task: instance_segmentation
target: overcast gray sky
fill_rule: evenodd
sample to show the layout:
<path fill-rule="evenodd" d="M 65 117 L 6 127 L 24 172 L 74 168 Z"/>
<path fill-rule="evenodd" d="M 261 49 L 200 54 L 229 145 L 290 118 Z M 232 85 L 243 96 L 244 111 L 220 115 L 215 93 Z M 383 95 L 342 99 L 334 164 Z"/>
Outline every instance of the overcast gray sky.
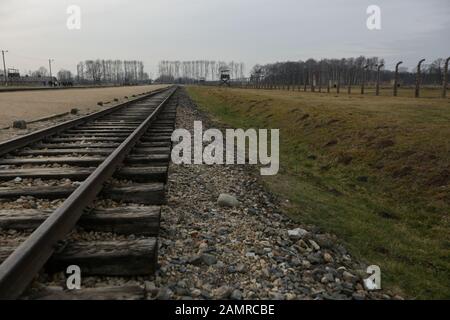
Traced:
<path fill-rule="evenodd" d="M 106 58 L 143 60 L 147 70 L 155 76 L 159 60 L 184 60 L 203 59 L 245 62 L 248 70 L 257 63 L 314 58 L 337 58 L 364 55 L 385 57 L 389 69 L 400 58 L 406 67 L 413 67 L 422 56 L 429 62 L 437 58 L 450 56 L 450 0 L 212 0 L 0 0 L 0 49 L 8 49 L 7 65 L 25 71 L 48 65 L 47 58 L 55 58 L 54 71 L 64 68 L 75 71 L 77 62 L 86 59 Z M 366 26 L 366 8 L 373 3 L 381 8 L 381 30 L 369 31 Z M 68 16 L 66 10 L 69 5 L 78 5 L 81 9 L 81 30 L 67 30 L 66 23 Z"/>

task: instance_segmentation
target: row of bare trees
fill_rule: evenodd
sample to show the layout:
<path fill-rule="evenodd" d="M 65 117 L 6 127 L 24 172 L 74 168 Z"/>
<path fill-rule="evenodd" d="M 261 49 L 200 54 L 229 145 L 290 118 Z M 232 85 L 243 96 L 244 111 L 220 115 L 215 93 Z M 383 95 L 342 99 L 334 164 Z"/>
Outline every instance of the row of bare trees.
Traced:
<path fill-rule="evenodd" d="M 221 61 L 200 60 L 192 61 L 169 61 L 165 60 L 160 62 L 158 67 L 159 75 L 158 82 L 168 82 L 189 83 L 196 82 L 200 80 L 211 81 L 217 81 L 220 77 L 220 70 L 224 69 L 228 69 L 232 78 L 236 79 L 245 77 L 245 63 L 237 62 L 232 61 L 228 63 Z"/>
<path fill-rule="evenodd" d="M 98 59 L 96 60 L 88 60 L 78 63 L 77 68 L 76 82 L 83 84 L 87 83 L 108 84 L 134 84 L 147 82 L 149 78 L 148 74 L 144 72 L 144 66 L 143 62 L 134 60 L 130 61 L 126 60 L 102 60 Z"/>
<path fill-rule="evenodd" d="M 414 96 L 419 96 L 420 85 L 438 85 L 443 84 L 443 88 L 446 89 L 445 83 L 448 67 L 448 60 L 438 59 L 427 65 L 422 65 L 425 59 L 421 60 L 416 69 L 410 72 L 405 68 L 400 68 L 401 62 L 397 63 L 395 71 L 384 69 L 384 60 L 377 57 L 367 58 L 362 56 L 357 58 L 329 59 L 300 61 L 296 62 L 282 62 L 264 65 L 257 65 L 253 68 L 249 82 L 250 86 L 254 87 L 295 89 L 303 87 L 305 91 L 309 88 L 312 92 L 325 90 L 329 93 L 332 86 L 338 94 L 344 85 L 350 94 L 353 86 L 360 86 L 362 95 L 367 85 L 375 86 L 376 96 L 380 91 L 380 85 L 393 82 L 394 87 L 394 95 L 397 95 L 397 88 L 401 85 L 410 86 L 415 85 L 416 91 Z"/>

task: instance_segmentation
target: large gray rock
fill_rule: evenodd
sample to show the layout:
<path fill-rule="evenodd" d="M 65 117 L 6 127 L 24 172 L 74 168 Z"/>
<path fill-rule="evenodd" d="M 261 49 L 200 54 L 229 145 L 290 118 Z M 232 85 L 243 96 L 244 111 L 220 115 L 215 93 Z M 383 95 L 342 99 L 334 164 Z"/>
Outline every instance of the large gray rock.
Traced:
<path fill-rule="evenodd" d="M 23 120 L 17 120 L 13 122 L 13 128 L 18 129 L 26 129 L 27 127 L 27 122 Z"/>
<path fill-rule="evenodd" d="M 239 202 L 234 196 L 227 194 L 220 194 L 218 199 L 217 202 L 219 206 L 226 207 L 235 207 L 239 206 Z"/>
<path fill-rule="evenodd" d="M 228 299 L 232 293 L 233 289 L 231 287 L 224 285 L 214 290 L 213 293 L 214 297 L 219 300 Z"/>
<path fill-rule="evenodd" d="M 169 288 L 165 287 L 161 289 L 160 289 L 156 297 L 156 300 L 170 300 L 173 296 L 173 292 Z"/>
<path fill-rule="evenodd" d="M 288 231 L 288 235 L 290 239 L 294 240 L 298 240 L 302 238 L 308 234 L 308 231 L 305 230 L 300 228 L 295 228 L 297 229 L 289 230 Z"/>
<path fill-rule="evenodd" d="M 242 300 L 243 296 L 242 292 L 241 291 L 236 289 L 236 290 L 233 291 L 230 297 L 230 299 L 235 300 Z"/>
<path fill-rule="evenodd" d="M 201 257 L 204 264 L 209 265 L 207 266 L 215 265 L 217 262 L 217 258 L 214 256 L 210 254 L 203 254 Z"/>
<path fill-rule="evenodd" d="M 214 256 L 210 254 L 202 254 L 189 259 L 188 263 L 194 265 L 199 266 L 203 264 L 208 265 L 208 266 L 215 265 L 217 262 L 217 258 Z"/>
<path fill-rule="evenodd" d="M 285 300 L 285 296 L 281 293 L 277 292 L 270 292 L 269 295 L 271 299 L 276 301 Z"/>
<path fill-rule="evenodd" d="M 351 283 L 355 283 L 357 281 L 357 277 L 349 272 L 348 271 L 344 271 L 342 275 L 344 280 Z"/>

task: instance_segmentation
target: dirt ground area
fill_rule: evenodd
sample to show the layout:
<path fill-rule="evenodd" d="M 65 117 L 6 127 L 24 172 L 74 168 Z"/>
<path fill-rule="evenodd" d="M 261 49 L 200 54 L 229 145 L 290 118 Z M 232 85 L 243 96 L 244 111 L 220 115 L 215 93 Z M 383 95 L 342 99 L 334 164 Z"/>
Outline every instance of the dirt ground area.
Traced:
<path fill-rule="evenodd" d="M 132 95 L 142 93 L 164 87 L 160 85 L 149 85 L 147 86 L 138 86 L 122 87 L 56 90 L 29 91 L 9 92 L 0 92 L 0 128 L 8 126 L 15 120 L 22 120 L 29 121 L 49 115 L 67 112 L 74 108 L 78 108 L 81 113 L 96 111 L 103 108 L 96 104 L 101 101 L 108 107 L 113 104 L 115 97 L 121 101 L 125 101 L 125 96 L 131 97 Z"/>
<path fill-rule="evenodd" d="M 55 124 L 110 107 L 127 100 L 125 96 L 132 100 L 133 95 L 155 90 L 166 86 L 164 85 L 150 85 L 148 86 L 141 86 L 106 88 L 78 89 L 58 90 L 52 91 L 48 90 L 38 91 L 4 92 L 0 94 L 0 141 L 4 141 L 19 135 L 24 135 L 36 130 L 42 129 Z M 44 121 L 28 124 L 26 129 L 22 130 L 10 128 L 14 120 L 21 120 L 30 121 L 55 114 L 60 114 L 65 112 L 69 112 L 72 108 L 77 108 L 79 111 L 77 115 L 68 114 L 68 115 Z M 103 107 L 96 104 L 100 101 L 104 103 Z M 114 101 L 115 97 L 120 101 Z"/>

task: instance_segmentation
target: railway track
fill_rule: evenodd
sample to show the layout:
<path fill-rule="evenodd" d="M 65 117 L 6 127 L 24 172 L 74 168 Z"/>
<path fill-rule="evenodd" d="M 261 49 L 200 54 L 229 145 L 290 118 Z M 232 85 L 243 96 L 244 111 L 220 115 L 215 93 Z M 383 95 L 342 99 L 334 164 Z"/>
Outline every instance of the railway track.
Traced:
<path fill-rule="evenodd" d="M 159 231 L 160 208 L 165 202 L 165 186 L 167 179 L 171 145 L 171 135 L 175 125 L 177 99 L 176 88 L 172 87 L 143 96 L 124 104 L 24 136 L 0 144 L 0 299 L 16 299 L 21 297 L 40 272 L 51 273 L 63 271 L 70 265 L 80 266 L 83 276 L 133 276 L 150 275 L 156 270 L 157 256 L 157 239 Z M 100 288 L 72 293 L 78 298 L 90 298 L 140 296 L 139 288 Z M 94 233 L 96 238 L 88 237 Z"/>

